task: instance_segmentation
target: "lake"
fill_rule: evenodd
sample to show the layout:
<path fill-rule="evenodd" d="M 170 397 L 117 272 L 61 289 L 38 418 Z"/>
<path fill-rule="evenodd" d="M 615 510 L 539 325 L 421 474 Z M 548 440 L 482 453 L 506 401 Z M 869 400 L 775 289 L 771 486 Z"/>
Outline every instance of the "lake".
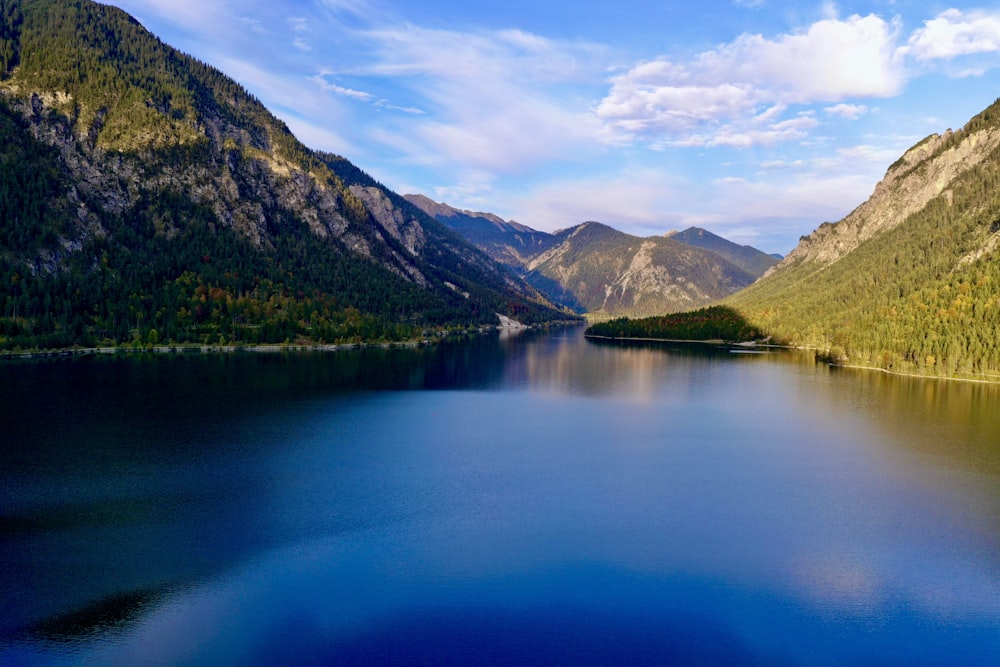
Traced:
<path fill-rule="evenodd" d="M 413 349 L 371 349 L 339 352 L 143 355 L 0 363 L 0 665 L 542 664 L 996 664 L 1000 658 L 1000 387 L 907 378 L 821 366 L 802 353 L 737 354 L 707 346 L 591 344 L 574 328 L 504 337 L 484 335 Z"/>

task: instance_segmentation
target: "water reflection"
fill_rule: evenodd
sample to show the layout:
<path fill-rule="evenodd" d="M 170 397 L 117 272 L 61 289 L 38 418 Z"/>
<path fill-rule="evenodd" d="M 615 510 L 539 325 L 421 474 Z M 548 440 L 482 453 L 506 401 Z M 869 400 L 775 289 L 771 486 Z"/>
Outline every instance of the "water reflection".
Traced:
<path fill-rule="evenodd" d="M 839 407 L 850 407 L 870 414 L 874 422 L 890 436 L 893 442 L 915 453 L 954 463 L 968 469 L 1000 477 L 1000 385 L 968 382 L 951 382 L 894 376 L 881 373 L 844 370 L 845 382 L 837 383 L 842 389 Z"/>
<path fill-rule="evenodd" d="M 572 330 L 474 338 L 425 348 L 364 350 L 344 353 L 94 359 L 0 366 L 0 413 L 8 440 L 0 454 L 0 663 L 149 663 L 242 664 L 421 661 L 507 664 L 533 658 L 741 663 L 982 661 L 1000 654 L 1000 568 L 996 388 L 922 381 L 829 369 L 787 354 L 741 355 L 705 347 L 589 344 Z"/>
<path fill-rule="evenodd" d="M 509 347 L 506 371 L 506 384 L 523 386 L 539 391 L 595 397 L 610 397 L 623 400 L 650 400 L 665 383 L 694 387 L 705 384 L 714 364 L 752 363 L 757 355 L 736 358 L 730 349 L 712 345 L 642 342 L 618 342 L 584 339 L 580 329 L 568 329 L 555 336 L 547 336 L 515 348 Z M 776 357 L 786 352 L 775 352 Z"/>

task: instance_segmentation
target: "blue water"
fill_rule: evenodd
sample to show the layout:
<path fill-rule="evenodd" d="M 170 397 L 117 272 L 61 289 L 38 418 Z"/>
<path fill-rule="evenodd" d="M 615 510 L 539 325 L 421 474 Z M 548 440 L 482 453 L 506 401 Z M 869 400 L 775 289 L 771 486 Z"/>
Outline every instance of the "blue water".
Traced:
<path fill-rule="evenodd" d="M 507 338 L 479 337 L 430 348 L 335 353 L 194 355 L 0 364 L 0 665 L 545 664 L 985 664 L 1000 661 L 1000 388 L 828 369 L 796 354 L 738 355 L 712 349 L 590 344 L 574 329 Z"/>

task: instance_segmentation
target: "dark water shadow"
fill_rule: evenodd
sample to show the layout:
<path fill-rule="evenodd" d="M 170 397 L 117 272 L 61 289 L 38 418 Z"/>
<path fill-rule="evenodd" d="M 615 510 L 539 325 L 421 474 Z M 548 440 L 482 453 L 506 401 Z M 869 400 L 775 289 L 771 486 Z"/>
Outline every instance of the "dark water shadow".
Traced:
<path fill-rule="evenodd" d="M 125 633 L 138 624 L 147 612 L 161 603 L 169 595 L 169 589 L 163 588 L 122 592 L 99 600 L 70 612 L 45 619 L 32 625 L 18 634 L 22 639 L 39 640 L 58 643 L 76 643 L 82 640 L 90 639 L 110 633 Z"/>
<path fill-rule="evenodd" d="M 502 611 L 429 612 L 389 619 L 375 628 L 336 645 L 318 649 L 310 657 L 308 664 L 370 665 L 422 664 L 427 665 L 668 665 L 785 665 L 773 655 L 762 655 L 750 649 L 732 632 L 706 618 L 677 616 L 669 619 L 630 618 L 588 609 L 549 609 L 528 615 Z"/>

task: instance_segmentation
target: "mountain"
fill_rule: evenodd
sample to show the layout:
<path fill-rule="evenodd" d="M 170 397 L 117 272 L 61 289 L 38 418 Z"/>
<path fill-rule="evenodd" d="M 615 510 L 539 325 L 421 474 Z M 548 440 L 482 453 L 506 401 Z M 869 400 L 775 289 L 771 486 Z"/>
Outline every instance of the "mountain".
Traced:
<path fill-rule="evenodd" d="M 162 43 L 123 11 L 84 0 L 1 0 L 0 5 L 0 285 L 0 347 L 168 341 L 186 342 L 311 340 L 328 341 L 409 337 L 427 327 L 495 323 L 498 313 L 528 322 L 560 317 L 542 295 L 445 226 L 378 183 L 342 157 L 307 149 L 257 100 L 224 74 Z"/>
<path fill-rule="evenodd" d="M 714 253 L 664 237 L 638 238 L 596 222 L 587 222 L 554 235 L 557 243 L 531 260 L 526 266 L 526 280 L 542 288 L 546 281 L 554 281 L 571 295 L 585 311 L 599 318 L 625 315 L 644 316 L 693 308 L 719 299 L 753 282 L 755 278 Z"/>
<path fill-rule="evenodd" d="M 694 246 L 709 250 L 719 255 L 755 277 L 760 277 L 781 260 L 748 245 L 739 245 L 698 227 L 691 227 L 683 231 L 671 234 L 669 238 Z"/>
<path fill-rule="evenodd" d="M 588 222 L 550 235 L 517 223 L 505 221 L 493 214 L 459 210 L 433 201 L 421 195 L 405 195 L 408 200 L 451 227 L 494 259 L 505 264 L 552 300 L 581 313 L 585 312 L 600 318 L 618 316 L 641 316 L 694 308 L 719 299 L 749 284 L 775 261 L 761 260 L 759 251 L 738 246 L 706 232 L 699 237 L 695 228 L 684 233 L 704 245 L 714 245 L 721 252 L 665 237 L 640 238 L 620 232 L 600 223 Z M 752 267 L 756 272 L 740 267 L 739 262 Z"/>
<path fill-rule="evenodd" d="M 1000 252 L 1000 101 L 996 102 L 957 131 L 926 137 L 891 165 L 869 199 L 838 223 L 825 223 L 800 241 L 797 247 L 756 284 L 725 301 L 750 322 L 792 344 L 819 348 L 846 362 L 899 372 L 1000 379 Z"/>
<path fill-rule="evenodd" d="M 457 232 L 468 241 L 482 250 L 493 259 L 516 269 L 523 269 L 531 258 L 549 248 L 555 241 L 553 235 L 539 231 L 512 221 L 505 221 L 494 214 L 456 209 L 446 204 L 435 202 L 425 196 L 416 194 L 407 194 L 405 199 Z"/>

